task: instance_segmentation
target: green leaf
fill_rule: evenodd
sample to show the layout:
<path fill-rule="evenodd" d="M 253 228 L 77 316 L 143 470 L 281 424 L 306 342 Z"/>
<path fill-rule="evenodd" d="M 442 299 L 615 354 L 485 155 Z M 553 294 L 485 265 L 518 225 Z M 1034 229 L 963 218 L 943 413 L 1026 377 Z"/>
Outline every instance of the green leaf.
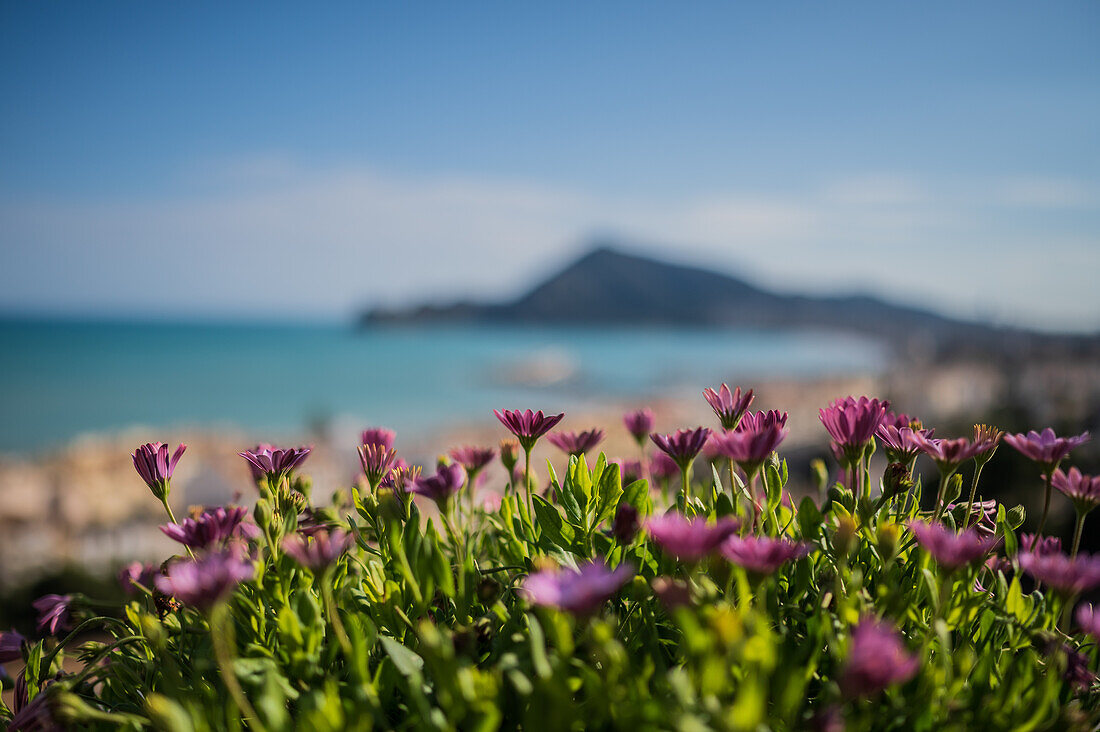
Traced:
<path fill-rule="evenodd" d="M 565 511 L 569 523 L 576 527 L 584 529 L 584 512 L 571 487 L 570 476 L 568 471 L 572 469 L 572 460 L 566 474 L 566 484 L 564 488 L 558 484 L 556 477 L 553 473 L 553 469 L 548 460 L 548 466 L 553 477 L 552 485 L 559 502 Z"/>
<path fill-rule="evenodd" d="M 418 677 L 424 665 L 424 660 L 418 655 L 390 636 L 380 635 L 379 639 L 384 649 L 391 659 L 399 672 L 407 678 Z"/>
<path fill-rule="evenodd" d="M 812 540 L 816 539 L 820 532 L 824 517 L 818 509 L 811 497 L 807 496 L 801 500 L 798 509 L 797 516 L 802 537 L 808 540 Z"/>
<path fill-rule="evenodd" d="M 542 533 L 540 540 L 545 539 L 560 548 L 567 548 L 572 544 L 575 534 L 572 526 L 563 523 L 561 515 L 556 507 L 552 505 L 540 496 L 534 495 L 532 498 L 535 516 Z"/>
<path fill-rule="evenodd" d="M 618 464 L 604 465 L 604 457 L 602 453 L 596 465 L 603 465 L 599 477 L 596 506 L 591 528 L 595 528 L 603 521 L 608 519 L 614 514 L 623 493 Z"/>

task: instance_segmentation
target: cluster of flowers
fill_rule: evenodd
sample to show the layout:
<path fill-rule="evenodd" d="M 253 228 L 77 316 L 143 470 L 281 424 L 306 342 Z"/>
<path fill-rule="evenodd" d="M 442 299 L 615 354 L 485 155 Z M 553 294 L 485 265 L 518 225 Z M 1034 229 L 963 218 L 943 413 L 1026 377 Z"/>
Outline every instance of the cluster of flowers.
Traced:
<path fill-rule="evenodd" d="M 282 628 L 289 612 L 310 615 L 292 595 L 320 597 L 334 639 L 329 661 L 371 688 L 383 681 L 359 654 L 366 638 L 385 637 L 382 647 L 407 681 L 399 697 L 405 714 L 428 705 L 418 665 L 392 647 L 398 637 L 430 654 L 435 625 L 450 623 L 454 648 L 476 619 L 516 630 L 526 625 L 533 644 L 557 613 L 597 628 L 609 603 L 617 608 L 621 634 L 637 612 L 640 654 L 661 646 L 671 627 L 685 639 L 707 617 L 728 665 L 754 612 L 776 633 L 786 606 L 803 637 L 790 648 L 825 647 L 831 654 L 816 685 L 822 700 L 796 708 L 794 726 L 876 718 L 864 701 L 921 675 L 939 673 L 914 649 L 922 631 L 924 653 L 950 654 L 950 647 L 931 650 L 951 617 L 963 640 L 978 636 L 960 625 L 981 612 L 947 614 L 947 604 L 1002 603 L 990 619 L 1014 615 L 999 648 L 1035 648 L 1036 658 L 1058 658 L 1069 686 L 1089 690 L 1097 679 L 1067 619 L 1082 594 L 1100 588 L 1100 557 L 1078 553 L 1085 516 L 1100 503 L 1100 479 L 1061 465 L 1090 435 L 1059 437 L 1051 430 L 1008 435 L 981 424 L 970 437 L 946 439 L 879 399 L 846 397 L 819 411 L 842 477 L 820 505 L 806 497 L 798 507 L 784 489 L 786 466 L 775 453 L 789 433 L 785 411 L 751 411 L 754 392 L 723 386 L 703 391 L 721 426 L 656 432 L 652 410 L 625 413 L 623 424 L 638 446 L 641 459 L 587 461 L 605 436 L 604 430 L 554 431 L 565 415 L 506 409 L 494 413 L 511 435 L 496 447 L 466 446 L 453 449 L 429 471 L 398 458 L 394 432 L 377 427 L 363 431 L 358 449 L 364 484 L 350 489 L 352 514 L 311 505 L 309 483 L 298 475 L 312 448 L 263 445 L 241 452 L 259 492 L 255 509 L 214 506 L 177 522 L 170 505 L 171 480 L 187 446 L 144 444 L 132 453 L 134 468 L 169 516 L 160 531 L 181 545 L 181 553 L 159 567 L 133 563 L 119 575 L 125 589 L 157 620 L 154 634 L 139 621 L 96 658 L 111 661 L 71 678 L 51 664 L 22 672 L 9 729 L 46 729 L 53 720 L 153 724 L 164 702 L 135 703 L 109 683 L 97 698 L 88 677 L 138 662 L 124 646 L 140 643 L 164 650 L 163 632 L 209 632 L 225 691 L 240 716 L 257 730 L 275 718 L 268 702 L 259 712 L 234 672 L 233 657 L 245 648 L 234 635 L 249 631 L 271 640 L 270 621 Z M 980 475 L 1003 441 L 1036 464 L 1046 492 L 1037 534 L 1015 537 L 1018 526 L 996 502 L 977 500 Z M 36 602 L 39 631 L 52 636 L 93 626 L 84 597 L 49 594 Z M 1070 498 L 1079 516 L 1070 552 L 1044 532 L 1052 488 Z M 531 477 L 531 453 L 543 437 L 568 456 L 567 475 L 542 492 Z M 498 457 L 509 478 L 503 495 L 479 508 L 472 498 L 479 477 Z M 1021 595 L 1020 575 L 1050 592 L 1032 596 L 1048 613 L 1019 616 L 1003 607 L 1005 594 Z M 939 468 L 939 486 L 930 510 L 922 510 L 915 462 L 923 454 Z M 30 659 L 30 641 L 13 631 L 0 634 L 0 663 Z M 1073 615 L 1079 632 L 1100 640 L 1100 612 L 1082 603 Z M 949 494 L 964 463 L 974 462 L 969 499 L 963 504 Z M 413 496 L 432 502 L 447 538 L 422 520 Z M 875 492 L 871 476 L 871 456 L 881 444 L 889 463 Z M 485 650 L 476 667 L 507 675 L 502 653 Z M 367 692 L 357 698 L 371 714 L 390 715 L 379 695 Z M 662 667 L 690 665 L 690 649 L 659 659 Z M 559 672 L 532 653 L 533 673 L 548 679 Z M 716 468 L 701 481 L 691 471 L 700 454 Z M 506 607 L 494 573 L 504 573 L 513 591 Z M 75 632 L 45 652 L 56 661 Z M 900 592 L 915 608 L 882 601 Z M 938 596 L 918 578 L 938 576 Z M 556 650 L 566 654 L 573 643 L 558 637 Z M 652 674 L 657 655 L 638 663 Z M 670 497 L 671 480 L 679 475 L 679 489 Z M 1024 641 L 1010 634 L 1026 626 Z M 422 583 L 439 588 L 434 599 Z M 662 490 L 651 493 L 646 477 Z"/>

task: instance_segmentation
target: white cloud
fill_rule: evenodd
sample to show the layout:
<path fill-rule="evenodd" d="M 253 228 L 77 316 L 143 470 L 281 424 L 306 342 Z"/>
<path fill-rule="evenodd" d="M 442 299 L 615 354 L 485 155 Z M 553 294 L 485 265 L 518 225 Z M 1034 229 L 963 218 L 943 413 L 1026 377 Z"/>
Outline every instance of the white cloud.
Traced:
<path fill-rule="evenodd" d="M 827 181 L 818 187 L 783 195 L 733 190 L 693 198 L 649 200 L 571 190 L 524 181 L 455 175 L 401 176 L 361 167 L 307 169 L 284 157 L 269 156 L 187 171 L 187 193 L 163 199 L 123 198 L 105 201 L 8 201 L 0 203 L 0 234 L 3 238 L 0 306 L 39 308 L 147 309 L 158 312 L 342 315 L 365 303 L 500 297 L 520 291 L 547 266 L 562 264 L 593 231 L 615 231 L 659 249 L 666 257 L 740 269 L 762 283 L 789 290 L 835 291 L 855 287 L 965 315 L 994 311 L 1012 321 L 1059 327 L 1100 328 L 1100 298 L 1092 280 L 1100 265 L 1100 230 L 1080 228 L 1051 233 L 1048 212 L 1031 217 L 1034 206 L 1065 205 L 1084 207 L 1095 227 L 1097 204 L 1080 182 L 1032 179 L 976 182 L 950 189 L 934 181 L 896 174 L 876 173 Z"/>

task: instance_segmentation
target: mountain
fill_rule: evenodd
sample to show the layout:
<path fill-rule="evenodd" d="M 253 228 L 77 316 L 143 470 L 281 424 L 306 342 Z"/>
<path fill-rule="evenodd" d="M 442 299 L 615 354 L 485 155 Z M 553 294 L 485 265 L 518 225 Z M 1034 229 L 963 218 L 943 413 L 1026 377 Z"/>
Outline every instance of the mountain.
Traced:
<path fill-rule="evenodd" d="M 513 301 L 492 303 L 461 302 L 449 305 L 426 305 L 403 310 L 377 309 L 362 315 L 362 326 L 440 322 L 491 324 L 681 325 L 724 328 L 807 329 L 842 331 L 883 339 L 906 350 L 919 346 L 921 351 L 936 350 L 1030 348 L 1056 343 L 1062 346 L 1096 348 L 1097 338 L 1049 335 L 950 318 L 928 310 L 900 305 L 865 295 L 817 297 L 784 294 L 762 289 L 740 278 L 697 267 L 665 262 L 601 244 Z"/>

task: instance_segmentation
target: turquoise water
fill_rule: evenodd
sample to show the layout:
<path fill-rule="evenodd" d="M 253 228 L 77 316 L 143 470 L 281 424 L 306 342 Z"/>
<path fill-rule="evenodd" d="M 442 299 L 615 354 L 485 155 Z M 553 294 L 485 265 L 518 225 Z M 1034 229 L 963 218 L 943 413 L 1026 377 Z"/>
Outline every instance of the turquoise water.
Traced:
<path fill-rule="evenodd" d="M 120 429 L 129 426 L 234 425 L 259 436 L 291 432 L 338 417 L 412 431 L 475 418 L 490 418 L 493 407 L 563 409 L 598 398 L 632 398 L 693 389 L 727 380 L 743 383 L 767 376 L 802 377 L 883 367 L 884 351 L 874 343 L 827 334 L 654 329 L 422 327 L 357 331 L 344 325 L 223 325 L 10 321 L 0 322 L 0 452 L 35 451 L 61 444 L 82 433 Z"/>

